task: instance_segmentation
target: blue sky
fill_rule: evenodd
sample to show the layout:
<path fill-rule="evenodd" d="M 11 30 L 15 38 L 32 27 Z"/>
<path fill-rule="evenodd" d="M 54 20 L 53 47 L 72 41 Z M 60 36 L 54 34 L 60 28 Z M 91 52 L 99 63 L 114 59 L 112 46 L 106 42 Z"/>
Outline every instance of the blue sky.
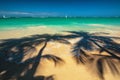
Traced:
<path fill-rule="evenodd" d="M 120 16 L 120 0 L 0 0 L 0 15 L 3 16 L 1 15 L 12 16 L 66 16 L 64 15 L 73 16 L 91 16 L 89 17 L 94 16 L 107 16 L 105 17 L 112 16 Z"/>

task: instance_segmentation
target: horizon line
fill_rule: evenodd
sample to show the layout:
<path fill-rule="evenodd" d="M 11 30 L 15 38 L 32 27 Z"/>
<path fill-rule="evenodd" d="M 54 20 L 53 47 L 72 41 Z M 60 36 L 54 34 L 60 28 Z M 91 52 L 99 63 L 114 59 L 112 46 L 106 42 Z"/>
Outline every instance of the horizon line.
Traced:
<path fill-rule="evenodd" d="M 45 18 L 54 17 L 55 19 L 55 17 L 68 18 L 77 18 L 75 17 L 82 18 L 103 18 L 101 17 L 105 18 L 109 18 L 113 17 L 116 18 L 120 18 L 120 16 L 8 16 L 2 15 L 4 16 L 0 16 L 0 18 Z"/>

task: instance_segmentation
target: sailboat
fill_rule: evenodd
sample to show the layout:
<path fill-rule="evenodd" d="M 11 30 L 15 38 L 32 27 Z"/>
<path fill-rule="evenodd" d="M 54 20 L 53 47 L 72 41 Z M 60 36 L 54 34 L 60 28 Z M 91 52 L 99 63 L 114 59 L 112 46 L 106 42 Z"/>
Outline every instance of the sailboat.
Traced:
<path fill-rule="evenodd" d="M 4 16 L 3 14 L 2 18 L 6 18 L 5 14 Z"/>
<path fill-rule="evenodd" d="M 68 18 L 68 16 L 65 16 L 65 18 Z"/>

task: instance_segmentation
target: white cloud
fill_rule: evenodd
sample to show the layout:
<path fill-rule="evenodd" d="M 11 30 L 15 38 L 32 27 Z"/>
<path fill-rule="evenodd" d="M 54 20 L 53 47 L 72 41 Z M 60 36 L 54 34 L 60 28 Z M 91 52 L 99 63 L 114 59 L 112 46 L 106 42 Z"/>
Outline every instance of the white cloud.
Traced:
<path fill-rule="evenodd" d="M 22 15 L 28 15 L 29 13 L 29 15 L 33 13 L 26 12 L 22 12 L 12 11 L 0 11 L 0 14 L 6 14 L 17 15 L 21 14 Z"/>
<path fill-rule="evenodd" d="M 41 16 L 59 16 L 59 13 L 53 12 L 33 12 L 35 13 L 30 12 L 26 12 L 12 11 L 0 11 L 0 15 L 4 15 L 13 16 L 18 16 L 16 15 L 23 16 L 30 16 L 34 17 Z"/>

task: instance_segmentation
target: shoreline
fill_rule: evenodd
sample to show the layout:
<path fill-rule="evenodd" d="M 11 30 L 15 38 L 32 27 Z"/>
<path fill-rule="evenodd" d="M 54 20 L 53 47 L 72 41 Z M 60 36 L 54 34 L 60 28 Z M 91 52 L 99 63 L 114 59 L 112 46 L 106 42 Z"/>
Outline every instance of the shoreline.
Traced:
<path fill-rule="evenodd" d="M 120 35 L 119 27 L 118 30 L 116 27 L 113 31 L 113 29 L 101 29 L 103 28 L 99 29 L 92 29 L 94 30 L 90 29 L 91 30 L 87 29 L 89 30 L 81 29 L 78 27 L 73 28 L 71 27 L 64 27 L 66 28 L 62 27 L 53 27 L 39 26 L 41 27 L 37 26 L 39 27 L 35 27 L 23 28 L 17 29 L 3 30 L 0 31 L 0 39 L 4 39 L 15 38 L 25 37 L 33 35 L 42 34 L 68 34 L 63 31 L 79 31 L 94 32 L 101 32 L 110 33 L 112 35 L 117 36 L 115 35 Z"/>

